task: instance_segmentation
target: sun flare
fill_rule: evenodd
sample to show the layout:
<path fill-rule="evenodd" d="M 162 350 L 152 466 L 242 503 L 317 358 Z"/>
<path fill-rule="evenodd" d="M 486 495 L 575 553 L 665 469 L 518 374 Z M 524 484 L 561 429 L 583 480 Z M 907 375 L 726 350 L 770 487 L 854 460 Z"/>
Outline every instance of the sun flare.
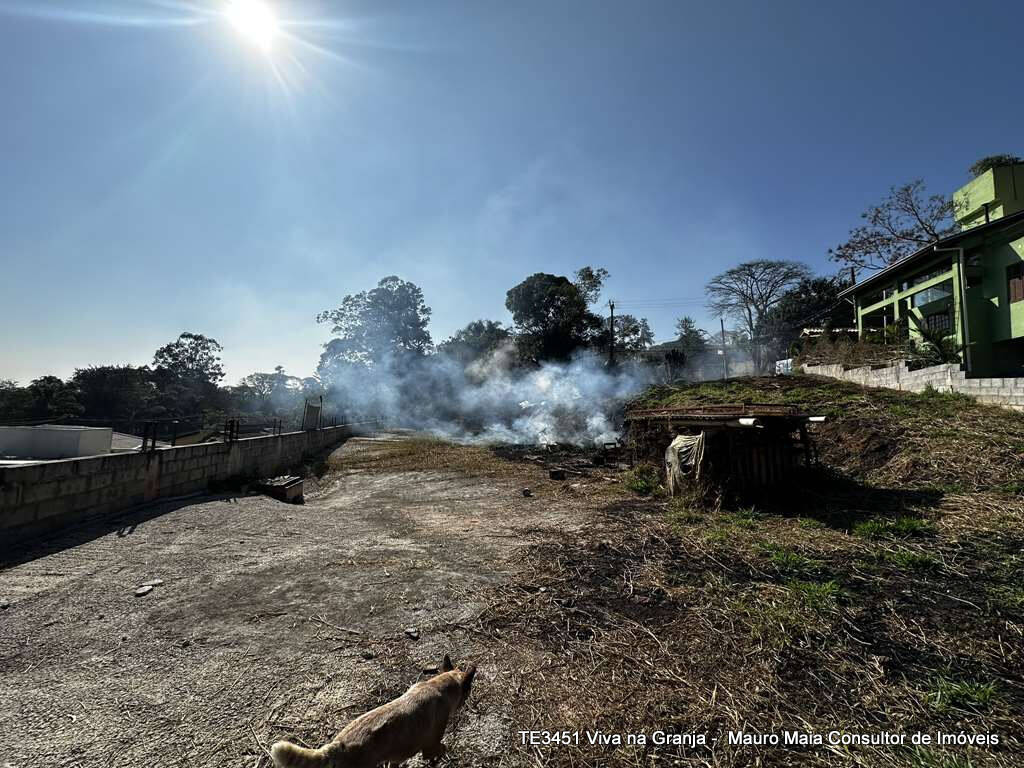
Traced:
<path fill-rule="evenodd" d="M 270 5 L 262 0 L 232 0 L 225 11 L 225 15 L 238 32 L 248 41 L 266 53 L 270 52 L 279 33 L 280 29 L 276 15 Z"/>

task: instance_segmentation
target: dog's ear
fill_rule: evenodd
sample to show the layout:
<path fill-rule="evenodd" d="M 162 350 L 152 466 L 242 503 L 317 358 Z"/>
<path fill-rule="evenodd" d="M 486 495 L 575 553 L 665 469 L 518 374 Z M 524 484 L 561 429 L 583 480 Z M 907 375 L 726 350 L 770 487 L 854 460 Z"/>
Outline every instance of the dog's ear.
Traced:
<path fill-rule="evenodd" d="M 476 672 L 476 666 L 472 664 L 468 664 L 465 668 L 463 672 L 461 685 L 464 700 L 468 694 L 472 685 Z"/>
<path fill-rule="evenodd" d="M 454 665 L 453 665 L 449 655 L 445 654 L 442 664 L 441 668 L 442 672 L 446 672 L 454 670 Z"/>

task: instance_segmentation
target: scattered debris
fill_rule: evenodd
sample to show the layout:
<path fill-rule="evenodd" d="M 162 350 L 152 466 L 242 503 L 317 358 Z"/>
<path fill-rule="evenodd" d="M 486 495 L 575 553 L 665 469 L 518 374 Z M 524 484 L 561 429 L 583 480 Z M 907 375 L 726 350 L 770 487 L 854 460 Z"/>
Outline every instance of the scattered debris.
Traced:
<path fill-rule="evenodd" d="M 305 482 L 302 477 L 290 475 L 284 475 L 272 478 L 265 479 L 256 484 L 257 490 L 273 498 L 289 503 L 300 504 L 304 502 L 304 488 Z"/>
<path fill-rule="evenodd" d="M 5 600 L 0 600 L 0 610 L 6 610 L 8 609 L 10 605 L 9 601 Z"/>
<path fill-rule="evenodd" d="M 549 470 L 549 478 L 553 480 L 566 480 L 566 470 L 563 468 L 553 468 Z"/>
<path fill-rule="evenodd" d="M 377 657 L 374 652 L 367 650 L 363 650 L 360 655 L 365 660 L 371 660 Z"/>
<path fill-rule="evenodd" d="M 163 585 L 164 581 L 158 578 L 156 579 L 152 579 L 144 582 L 140 585 L 144 587 L 146 586 L 153 587 Z"/>
<path fill-rule="evenodd" d="M 137 588 L 134 594 L 137 598 L 148 594 L 153 590 L 153 586 L 145 585 Z"/>
<path fill-rule="evenodd" d="M 523 488 L 525 489 L 522 489 L 522 496 L 525 497 L 532 497 L 533 494 L 531 489 L 527 488 Z"/>
<path fill-rule="evenodd" d="M 404 634 L 413 640 L 418 640 L 420 636 L 419 630 L 415 628 L 406 628 Z"/>
<path fill-rule="evenodd" d="M 440 668 L 435 665 L 433 666 L 427 666 L 422 669 L 422 674 L 432 676 L 436 675 L 440 672 Z"/>

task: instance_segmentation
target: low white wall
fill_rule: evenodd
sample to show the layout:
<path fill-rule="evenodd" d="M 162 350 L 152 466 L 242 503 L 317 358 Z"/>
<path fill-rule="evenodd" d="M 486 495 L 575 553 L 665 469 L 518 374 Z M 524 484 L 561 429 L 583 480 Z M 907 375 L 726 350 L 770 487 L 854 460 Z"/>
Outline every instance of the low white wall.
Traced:
<path fill-rule="evenodd" d="M 846 368 L 841 365 L 802 365 L 802 370 L 806 373 L 854 382 L 862 385 L 914 392 L 924 391 L 929 385 L 937 391 L 946 392 L 960 392 L 976 398 L 979 402 L 1001 406 L 1024 412 L 1024 378 L 968 378 L 959 365 L 953 364 L 938 365 L 910 371 L 902 361 L 894 365 L 877 368 L 868 367 Z"/>
<path fill-rule="evenodd" d="M 56 459 L 98 455 L 111 452 L 112 428 L 51 425 L 39 426 L 0 426 L 0 456 L 8 456 L 18 458 Z"/>

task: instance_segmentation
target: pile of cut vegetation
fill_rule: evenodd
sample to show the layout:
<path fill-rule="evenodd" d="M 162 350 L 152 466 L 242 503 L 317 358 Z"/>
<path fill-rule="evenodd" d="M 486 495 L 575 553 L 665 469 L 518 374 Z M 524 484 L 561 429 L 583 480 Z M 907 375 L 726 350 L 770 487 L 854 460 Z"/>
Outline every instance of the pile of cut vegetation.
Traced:
<path fill-rule="evenodd" d="M 863 386 L 810 375 L 737 379 L 693 385 L 657 387 L 645 392 L 630 407 L 648 408 L 739 403 L 776 403 L 796 405 L 811 414 L 828 416 L 826 423 L 816 428 L 815 437 L 822 462 L 851 477 L 877 486 L 955 492 L 1024 490 L 1024 416 L 1002 408 L 979 404 L 967 395 L 929 390 L 919 394 Z"/>

